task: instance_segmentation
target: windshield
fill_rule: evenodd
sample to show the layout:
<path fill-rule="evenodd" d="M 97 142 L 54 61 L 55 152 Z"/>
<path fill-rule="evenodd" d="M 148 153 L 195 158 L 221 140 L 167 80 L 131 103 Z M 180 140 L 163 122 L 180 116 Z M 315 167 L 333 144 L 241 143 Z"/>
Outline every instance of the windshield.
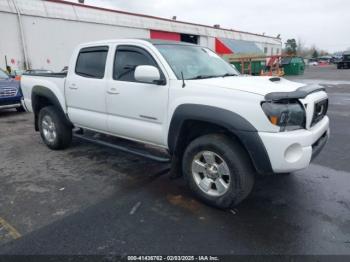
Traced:
<path fill-rule="evenodd" d="M 0 70 L 0 79 L 7 79 L 10 77 L 2 70 Z"/>
<path fill-rule="evenodd" d="M 181 45 L 166 45 L 160 44 L 162 45 L 156 45 L 157 48 L 164 57 L 169 64 L 178 79 L 182 79 L 182 73 L 185 80 L 193 79 L 201 79 L 213 77 L 221 77 L 239 75 L 239 72 L 233 67 L 221 58 L 215 53 L 208 49 L 199 46 Z"/>

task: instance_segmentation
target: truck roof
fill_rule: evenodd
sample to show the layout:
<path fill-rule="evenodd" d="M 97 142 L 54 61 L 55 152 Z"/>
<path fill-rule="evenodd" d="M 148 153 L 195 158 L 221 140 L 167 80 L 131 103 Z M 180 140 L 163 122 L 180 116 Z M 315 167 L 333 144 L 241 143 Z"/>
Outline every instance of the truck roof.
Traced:
<path fill-rule="evenodd" d="M 139 43 L 157 45 L 170 45 L 168 44 L 175 45 L 182 45 L 195 46 L 199 46 L 194 44 L 183 42 L 166 40 L 150 39 L 145 39 L 135 38 L 133 39 L 112 39 L 96 41 L 91 42 L 83 43 L 79 45 L 81 47 L 101 45 L 110 44 L 123 43 L 127 44 L 128 43 Z"/>

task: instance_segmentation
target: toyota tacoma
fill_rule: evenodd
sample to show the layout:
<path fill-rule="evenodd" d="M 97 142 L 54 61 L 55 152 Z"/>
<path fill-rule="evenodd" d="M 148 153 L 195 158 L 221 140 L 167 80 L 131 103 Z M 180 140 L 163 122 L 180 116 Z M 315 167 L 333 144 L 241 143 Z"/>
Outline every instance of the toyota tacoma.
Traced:
<path fill-rule="evenodd" d="M 123 39 L 80 44 L 72 54 L 67 73 L 32 75 L 23 75 L 22 80 L 26 108 L 34 113 L 35 127 L 48 147 L 54 150 L 68 148 L 72 139 L 72 129 L 86 130 L 139 142 L 167 150 L 173 165 L 185 178 L 193 192 L 206 203 L 221 208 L 229 208 L 239 203 L 248 196 L 252 189 L 255 175 L 287 173 L 307 168 L 314 157 L 322 150 L 329 137 L 328 98 L 324 87 L 301 84 L 275 77 L 252 77 L 242 76 L 229 64 L 208 48 L 185 43 L 155 40 Z"/>

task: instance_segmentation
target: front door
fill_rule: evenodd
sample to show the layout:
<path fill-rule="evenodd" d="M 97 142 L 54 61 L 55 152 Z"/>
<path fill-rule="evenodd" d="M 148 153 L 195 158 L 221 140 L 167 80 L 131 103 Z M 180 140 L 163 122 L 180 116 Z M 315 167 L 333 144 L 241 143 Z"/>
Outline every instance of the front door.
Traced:
<path fill-rule="evenodd" d="M 168 99 L 168 86 L 165 80 L 163 85 L 148 83 L 141 83 L 136 81 L 134 77 L 135 68 L 139 65 L 151 65 L 159 68 L 163 79 L 166 79 L 156 60 L 151 54 L 149 50 L 135 46 L 120 45 L 116 47 L 112 78 L 108 81 L 106 102 L 107 100 L 108 125 L 110 132 L 120 136 L 132 139 L 151 143 L 163 146 L 166 144 L 164 140 L 164 124 L 166 120 Z"/>

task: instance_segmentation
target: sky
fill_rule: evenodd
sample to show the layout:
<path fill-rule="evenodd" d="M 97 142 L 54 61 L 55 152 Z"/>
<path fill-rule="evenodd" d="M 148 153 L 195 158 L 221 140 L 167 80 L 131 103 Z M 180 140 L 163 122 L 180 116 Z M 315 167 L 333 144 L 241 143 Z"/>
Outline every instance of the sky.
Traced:
<path fill-rule="evenodd" d="M 220 24 L 220 27 L 274 36 L 281 34 L 283 42 L 290 38 L 294 38 L 308 48 L 315 45 L 319 48 L 330 52 L 343 51 L 350 48 L 350 0 L 277 0 L 218 0 L 214 1 L 206 0 L 85 0 L 85 4 L 144 14 L 169 18 L 173 16 L 177 16 L 177 20 L 197 23 L 209 25 Z M 78 0 L 68 0 L 72 2 L 78 2 Z"/>

